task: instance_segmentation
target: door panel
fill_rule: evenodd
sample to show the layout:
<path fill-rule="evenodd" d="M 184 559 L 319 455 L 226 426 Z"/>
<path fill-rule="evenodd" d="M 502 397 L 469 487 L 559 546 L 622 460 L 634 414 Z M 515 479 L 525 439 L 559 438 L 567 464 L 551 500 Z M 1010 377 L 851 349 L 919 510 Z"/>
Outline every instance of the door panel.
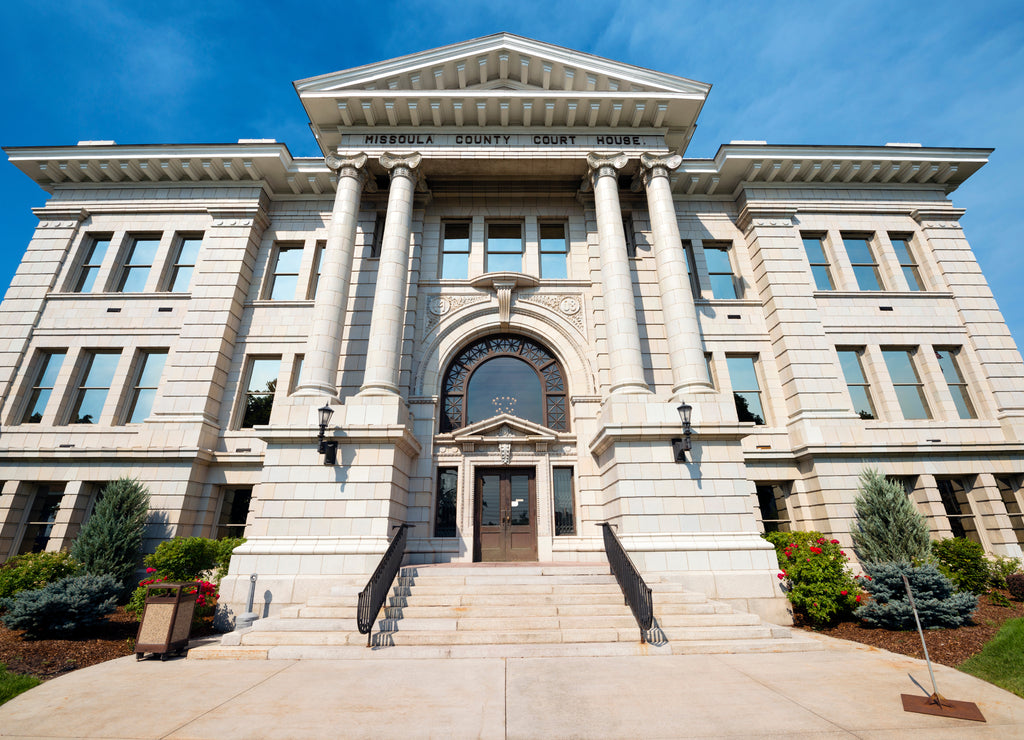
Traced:
<path fill-rule="evenodd" d="M 476 559 L 484 561 L 500 561 L 505 559 L 506 546 L 504 538 L 504 528 L 501 507 L 501 474 L 481 472 L 477 477 L 477 535 L 476 539 L 478 551 Z"/>
<path fill-rule="evenodd" d="M 499 469 L 478 469 L 476 477 L 476 496 L 474 561 L 535 561 L 537 557 L 535 476 L 533 468 L 503 468 Z"/>

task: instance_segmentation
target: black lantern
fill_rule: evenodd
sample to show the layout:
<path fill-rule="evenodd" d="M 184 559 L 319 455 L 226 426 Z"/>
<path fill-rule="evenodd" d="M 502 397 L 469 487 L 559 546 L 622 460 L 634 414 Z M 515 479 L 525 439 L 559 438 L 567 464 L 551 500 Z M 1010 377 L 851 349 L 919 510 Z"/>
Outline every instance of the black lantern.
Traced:
<path fill-rule="evenodd" d="M 683 401 L 677 408 L 682 424 L 684 437 L 672 439 L 673 452 L 675 461 L 681 463 L 686 461 L 686 452 L 692 450 L 692 428 L 691 424 L 692 406 Z"/>
<path fill-rule="evenodd" d="M 319 420 L 318 451 L 324 457 L 323 464 L 332 466 L 336 464 L 337 442 L 325 440 L 325 435 L 326 429 L 334 412 L 330 406 L 326 404 L 318 409 Z"/>

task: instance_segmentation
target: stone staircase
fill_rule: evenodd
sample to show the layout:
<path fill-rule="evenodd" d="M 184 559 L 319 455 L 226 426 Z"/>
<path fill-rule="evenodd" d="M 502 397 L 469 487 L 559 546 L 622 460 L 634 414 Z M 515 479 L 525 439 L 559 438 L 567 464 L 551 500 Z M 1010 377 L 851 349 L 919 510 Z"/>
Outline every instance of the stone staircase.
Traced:
<path fill-rule="evenodd" d="M 367 638 L 356 629 L 357 593 L 334 593 L 282 611 L 279 615 L 257 621 L 250 630 L 226 634 L 220 644 L 191 648 L 189 658 L 311 659 L 426 658 L 449 657 L 540 657 L 791 651 L 820 649 L 819 643 L 778 626 L 762 623 L 756 615 L 742 613 L 655 576 L 647 580 L 653 591 L 655 623 L 642 645 L 638 627 L 607 564 L 532 564 L 407 566 L 402 569 L 371 637 L 372 650 L 366 647 Z"/>

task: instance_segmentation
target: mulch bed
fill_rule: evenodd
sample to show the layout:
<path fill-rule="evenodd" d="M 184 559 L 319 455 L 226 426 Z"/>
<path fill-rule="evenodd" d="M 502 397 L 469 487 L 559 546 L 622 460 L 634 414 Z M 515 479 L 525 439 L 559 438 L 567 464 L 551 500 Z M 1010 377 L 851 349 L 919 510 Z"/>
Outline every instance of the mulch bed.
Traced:
<path fill-rule="evenodd" d="M 973 617 L 974 624 L 954 629 L 924 630 L 929 656 L 933 662 L 955 667 L 980 651 L 985 644 L 994 637 L 1004 622 L 1010 619 L 1024 617 L 1024 602 L 1011 601 L 1009 608 L 993 604 L 990 596 L 984 595 L 979 598 L 979 605 Z M 869 627 L 859 622 L 843 622 L 833 627 L 819 630 L 820 634 L 853 641 L 908 656 L 924 659 L 919 633 L 915 629 L 907 631 L 894 631 Z M 807 625 L 796 625 L 803 628 L 810 630 Z"/>
<path fill-rule="evenodd" d="M 74 638 L 66 639 L 43 639 L 35 640 L 24 638 L 22 631 L 10 630 L 0 624 L 0 664 L 6 664 L 8 670 L 15 673 L 33 675 L 45 681 L 75 670 L 124 656 L 132 655 L 139 625 L 134 616 L 125 612 L 123 608 L 118 608 L 116 612 L 108 616 L 104 622 Z M 193 628 L 192 637 L 213 634 L 212 628 L 207 626 L 202 628 Z"/>

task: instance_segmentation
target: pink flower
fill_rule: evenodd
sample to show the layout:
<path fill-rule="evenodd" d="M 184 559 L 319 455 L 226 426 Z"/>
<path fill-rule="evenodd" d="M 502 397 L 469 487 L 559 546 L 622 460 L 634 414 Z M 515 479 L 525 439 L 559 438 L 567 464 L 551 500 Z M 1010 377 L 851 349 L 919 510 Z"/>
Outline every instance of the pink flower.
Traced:
<path fill-rule="evenodd" d="M 146 572 L 149 574 L 156 573 L 157 569 L 152 567 L 148 567 L 147 569 L 146 567 Z"/>
<path fill-rule="evenodd" d="M 845 590 L 840 591 L 841 595 L 845 596 L 849 593 Z"/>
<path fill-rule="evenodd" d="M 783 577 L 785 577 L 783 573 L 780 573 L 776 576 L 781 580 L 785 578 Z"/>
<path fill-rule="evenodd" d="M 861 602 L 862 597 L 859 593 L 856 597 L 856 602 L 859 603 Z"/>
<path fill-rule="evenodd" d="M 830 540 L 831 544 L 839 544 L 839 541 L 835 539 Z"/>

